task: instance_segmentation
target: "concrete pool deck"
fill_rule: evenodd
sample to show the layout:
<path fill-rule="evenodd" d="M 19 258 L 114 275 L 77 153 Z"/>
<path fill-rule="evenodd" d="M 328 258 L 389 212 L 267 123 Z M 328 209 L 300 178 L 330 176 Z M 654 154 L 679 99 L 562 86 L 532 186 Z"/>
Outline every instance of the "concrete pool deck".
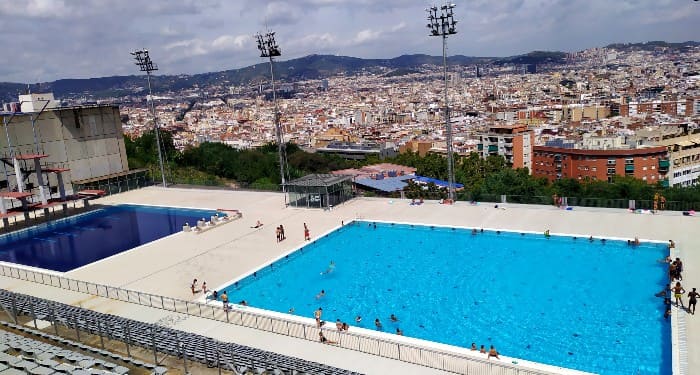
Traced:
<path fill-rule="evenodd" d="M 284 195 L 277 193 L 184 189 L 152 187 L 94 200 L 92 204 L 112 204 L 127 203 L 215 209 L 238 209 L 244 214 L 241 219 L 201 234 L 180 233 L 108 259 L 65 273 L 67 277 L 178 298 L 194 300 L 202 294 L 192 295 L 190 287 L 193 277 L 206 282 L 211 290 L 225 285 L 231 280 L 249 272 L 304 243 L 303 222 L 309 226 L 312 239 L 354 219 L 361 219 L 541 232 L 548 228 L 553 234 L 559 233 L 643 239 L 666 241 L 673 239 L 684 263 L 684 287 L 689 290 L 700 285 L 700 276 L 695 272 L 700 264 L 700 255 L 692 251 L 700 245 L 700 239 L 694 232 L 700 223 L 697 217 L 685 217 L 679 212 L 664 212 L 656 215 L 632 214 L 625 210 L 577 207 L 570 211 L 548 206 L 500 204 L 498 209 L 488 203 L 473 205 L 463 201 L 453 205 L 441 205 L 434 201 L 426 201 L 423 205 L 411 206 L 408 200 L 361 198 L 352 200 L 331 210 L 284 208 Z M 188 316 L 173 327 L 214 337 L 365 373 L 437 373 L 443 372 L 392 360 L 246 328 Z M 7 278 L 0 277 L 0 288 L 44 297 L 150 322 L 175 313 L 137 306 Z M 700 332 L 700 322 L 686 315 L 688 360 L 688 368 L 700 368 L 700 350 L 697 337 Z M 284 225 L 287 240 L 277 243 L 275 236 L 275 226 Z M 259 219 L 264 225 L 260 228 L 252 228 Z"/>

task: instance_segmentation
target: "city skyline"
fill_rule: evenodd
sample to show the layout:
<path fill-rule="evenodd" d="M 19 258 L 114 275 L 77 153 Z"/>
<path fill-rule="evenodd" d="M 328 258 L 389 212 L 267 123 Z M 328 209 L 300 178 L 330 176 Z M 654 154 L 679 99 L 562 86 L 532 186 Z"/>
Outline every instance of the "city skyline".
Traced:
<path fill-rule="evenodd" d="M 66 78 L 84 78 L 139 74 L 128 53 L 133 50 L 147 47 L 160 69 L 159 74 L 191 74 L 240 68 L 262 62 L 256 49 L 253 33 L 269 29 L 275 31 L 285 60 L 316 53 L 367 58 L 390 58 L 406 54 L 423 53 L 436 56 L 441 52 L 439 44 L 429 38 L 425 9 L 433 2 L 394 0 L 376 2 L 365 0 L 322 0 L 270 1 L 245 3 L 216 1 L 172 1 L 154 0 L 138 6 L 125 2 L 31 0 L 23 3 L 0 3 L 0 31 L 4 36 L 6 53 L 0 57 L 0 81 L 30 83 L 51 81 Z M 463 2 L 455 1 L 458 34 L 450 39 L 448 54 L 472 56 L 512 56 L 536 50 L 576 51 L 616 43 L 662 40 L 673 42 L 700 40 L 700 34 L 694 22 L 700 15 L 698 1 L 652 1 L 635 4 L 627 2 L 538 0 L 510 0 L 496 3 L 487 1 Z"/>

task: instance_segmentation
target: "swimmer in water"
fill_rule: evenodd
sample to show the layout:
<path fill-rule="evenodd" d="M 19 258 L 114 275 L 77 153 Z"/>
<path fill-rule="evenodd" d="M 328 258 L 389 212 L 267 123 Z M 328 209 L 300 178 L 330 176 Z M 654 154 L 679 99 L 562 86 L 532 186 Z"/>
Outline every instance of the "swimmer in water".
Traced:
<path fill-rule="evenodd" d="M 335 264 L 334 261 L 331 260 L 329 264 L 327 269 L 321 273 L 321 275 L 325 274 L 329 274 L 333 272 L 335 268 Z"/>

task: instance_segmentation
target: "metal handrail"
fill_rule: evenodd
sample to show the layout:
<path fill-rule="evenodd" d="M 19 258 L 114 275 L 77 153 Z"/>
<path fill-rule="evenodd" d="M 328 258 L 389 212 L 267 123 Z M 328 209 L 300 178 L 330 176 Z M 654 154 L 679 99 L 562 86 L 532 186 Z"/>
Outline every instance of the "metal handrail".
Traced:
<path fill-rule="evenodd" d="M 492 374 L 491 369 L 497 368 L 508 371 L 499 373 L 531 375 L 547 375 L 556 373 L 539 369 L 535 369 L 516 364 L 486 360 L 452 352 L 370 336 L 365 334 L 353 332 L 341 332 L 317 327 L 316 325 L 262 314 L 257 312 L 237 309 L 224 309 L 217 306 L 96 283 L 74 279 L 52 273 L 36 271 L 2 264 L 0 268 L 3 276 L 19 279 L 92 295 L 218 321 L 302 339 L 318 342 L 318 332 L 323 330 L 325 336 L 336 343 L 339 347 L 437 369 L 464 374 Z"/>

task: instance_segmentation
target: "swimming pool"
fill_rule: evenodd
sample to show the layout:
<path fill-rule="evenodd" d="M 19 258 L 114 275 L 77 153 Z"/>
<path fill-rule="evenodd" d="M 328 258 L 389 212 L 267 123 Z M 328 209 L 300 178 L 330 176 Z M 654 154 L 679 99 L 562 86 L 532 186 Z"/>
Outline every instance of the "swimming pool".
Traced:
<path fill-rule="evenodd" d="M 88 213 L 46 223 L 23 230 L 0 236 L 0 261 L 3 261 L 64 272 L 77 268 L 153 241 L 180 231 L 185 222 L 194 225 L 198 219 L 207 218 L 217 213 L 213 210 L 203 210 L 133 205 L 117 205 L 98 209 Z"/>
<path fill-rule="evenodd" d="M 553 236 L 546 238 L 541 234 L 486 231 L 473 234 L 467 229 L 376 223 L 358 221 L 341 228 L 226 288 L 231 301 L 245 300 L 252 306 L 284 313 L 294 307 L 295 314 L 311 318 L 315 309 L 323 307 L 323 319 L 332 323 L 339 319 L 351 325 L 374 329 L 374 318 L 380 318 L 385 332 L 394 332 L 399 327 L 408 336 L 464 347 L 472 344 L 494 346 L 504 355 L 570 368 L 604 374 L 671 374 L 671 344 L 670 323 L 664 320 L 662 300 L 653 295 L 665 286 L 665 267 L 657 260 L 669 254 L 664 244 L 650 243 L 630 247 L 625 241 L 589 241 L 587 237 Z M 326 273 L 330 260 L 335 263 L 334 272 Z M 390 314 L 395 314 L 400 321 L 390 322 Z M 357 315 L 363 316 L 361 324 L 354 323 Z M 325 297 L 315 298 L 321 289 L 325 291 Z"/>

